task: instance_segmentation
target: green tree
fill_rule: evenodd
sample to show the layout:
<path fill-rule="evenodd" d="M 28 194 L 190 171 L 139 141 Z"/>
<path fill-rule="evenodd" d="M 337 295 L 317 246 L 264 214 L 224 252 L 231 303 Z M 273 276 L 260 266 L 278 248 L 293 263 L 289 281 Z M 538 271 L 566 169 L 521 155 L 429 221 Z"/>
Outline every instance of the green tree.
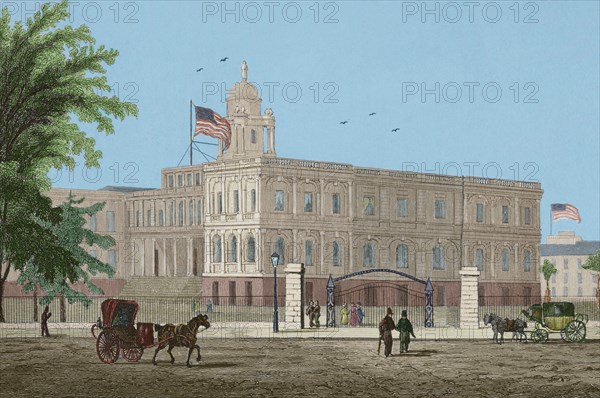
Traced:
<path fill-rule="evenodd" d="M 52 167 L 59 168 L 66 166 L 72 170 L 75 165 L 75 157 L 82 155 L 86 167 L 98 167 L 102 153 L 95 149 L 95 140 L 87 135 L 79 126 L 79 122 L 91 124 L 101 133 L 114 134 L 113 119 L 121 120 L 130 115 L 137 116 L 137 108 L 134 104 L 122 102 L 115 96 L 103 96 L 102 92 L 110 92 L 105 65 L 112 65 L 118 55 L 117 51 L 96 45 L 89 28 L 84 25 L 74 28 L 68 24 L 69 14 L 67 0 L 54 4 L 44 4 L 38 12 L 24 24 L 19 21 L 12 23 L 7 8 L 3 8 L 0 18 L 0 322 L 5 321 L 2 306 L 4 287 L 10 269 L 22 270 L 34 256 L 40 277 L 51 282 L 57 278 L 76 279 L 79 264 L 69 250 L 62 248 L 56 236 L 48 226 L 57 226 L 61 218 L 61 209 L 52 208 L 51 202 L 40 193 L 51 187 L 47 174 Z"/>
<path fill-rule="evenodd" d="M 549 281 L 552 275 L 556 274 L 557 270 L 555 265 L 553 263 L 546 259 L 543 264 L 540 270 L 541 271 L 546 282 L 546 289 L 544 297 L 544 302 L 551 302 L 551 294 L 549 286 Z"/>
<path fill-rule="evenodd" d="M 93 293 L 100 294 L 104 293 L 91 281 L 90 276 L 95 276 L 99 274 L 104 274 L 110 277 L 114 276 L 114 269 L 109 265 L 102 262 L 87 252 L 86 248 L 94 246 L 105 250 L 115 245 L 115 241 L 111 236 L 98 234 L 84 227 L 87 220 L 85 216 L 91 216 L 102 210 L 106 203 L 97 203 L 88 207 L 78 207 L 84 200 L 84 198 L 76 199 L 70 192 L 68 198 L 60 207 L 62 211 L 62 217 L 59 225 L 53 225 L 46 222 L 40 221 L 44 226 L 52 231 L 57 238 L 59 244 L 62 248 L 67 249 L 79 264 L 74 270 L 76 274 L 75 278 L 66 280 L 58 276 L 53 280 L 49 280 L 39 274 L 45 264 L 39 264 L 34 257 L 27 263 L 20 274 L 18 282 L 23 285 L 25 291 L 34 291 L 37 286 L 41 287 L 46 294 L 40 301 L 41 305 L 49 304 L 55 297 L 59 296 L 61 300 L 61 311 L 60 318 L 61 322 L 65 322 L 64 298 L 70 303 L 82 302 L 87 306 L 92 302 L 80 291 L 73 289 L 72 283 L 80 281 Z"/>
<path fill-rule="evenodd" d="M 596 275 L 597 283 L 596 292 L 597 304 L 600 309 L 600 249 L 595 254 L 589 257 L 586 262 L 582 267 L 582 268 L 599 273 Z"/>

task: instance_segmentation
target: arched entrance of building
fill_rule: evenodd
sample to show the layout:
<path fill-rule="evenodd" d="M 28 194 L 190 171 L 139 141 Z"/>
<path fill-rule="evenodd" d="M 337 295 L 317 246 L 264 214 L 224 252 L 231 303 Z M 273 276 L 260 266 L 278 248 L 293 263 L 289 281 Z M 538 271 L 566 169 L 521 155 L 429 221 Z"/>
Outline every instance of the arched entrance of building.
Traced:
<path fill-rule="evenodd" d="M 369 308 L 375 308 L 380 305 L 408 309 L 413 314 L 418 314 L 415 324 L 423 324 L 427 328 L 433 327 L 433 286 L 429 278 L 423 280 L 403 272 L 392 269 L 370 269 L 355 272 L 334 278 L 330 273 L 327 285 L 327 327 L 336 327 L 336 305 L 364 300 L 365 311 L 368 315 Z M 399 284 L 395 281 L 369 281 L 361 280 L 359 284 L 343 287 L 340 283 L 345 280 L 375 272 L 396 274 L 424 286 L 424 292 L 413 289 L 406 285 Z M 348 306 L 348 312 L 353 310 Z"/>

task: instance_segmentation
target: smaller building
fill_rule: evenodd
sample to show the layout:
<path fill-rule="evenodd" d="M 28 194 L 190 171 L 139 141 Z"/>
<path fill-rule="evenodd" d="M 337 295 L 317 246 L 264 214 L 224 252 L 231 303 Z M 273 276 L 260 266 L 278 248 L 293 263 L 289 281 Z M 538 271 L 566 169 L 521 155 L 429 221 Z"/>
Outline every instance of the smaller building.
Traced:
<path fill-rule="evenodd" d="M 548 260 L 554 264 L 558 272 L 551 277 L 549 286 L 553 298 L 558 298 L 595 297 L 597 293 L 597 283 L 598 273 L 596 272 L 584 269 L 582 267 L 590 256 L 596 253 L 600 248 L 600 241 L 586 241 L 571 231 L 562 231 L 555 235 L 548 236 L 545 244 L 540 244 L 540 264 L 543 264 L 544 260 Z M 546 288 L 546 283 L 543 277 L 540 280 L 542 293 Z"/>

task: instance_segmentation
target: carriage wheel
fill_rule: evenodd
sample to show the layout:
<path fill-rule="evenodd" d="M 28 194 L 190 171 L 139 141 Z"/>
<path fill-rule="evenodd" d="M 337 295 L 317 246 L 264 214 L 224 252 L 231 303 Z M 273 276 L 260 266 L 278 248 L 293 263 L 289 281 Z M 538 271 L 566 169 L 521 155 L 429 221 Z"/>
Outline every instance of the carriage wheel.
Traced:
<path fill-rule="evenodd" d="M 93 324 L 91 328 L 91 332 L 93 337 L 96 339 L 97 339 L 98 335 L 100 331 L 100 330 L 97 324 Z"/>
<path fill-rule="evenodd" d="M 569 341 L 566 335 L 566 327 L 564 330 L 563 328 L 560 332 L 561 339 L 566 342 L 568 342 Z"/>
<path fill-rule="evenodd" d="M 97 351 L 98 356 L 102 362 L 109 364 L 114 363 L 118 359 L 119 353 L 119 341 L 117 336 L 113 333 L 109 331 L 102 331 L 98 337 L 96 345 Z"/>
<path fill-rule="evenodd" d="M 140 360 L 143 354 L 143 347 L 130 347 L 126 348 L 122 348 L 122 357 L 126 359 L 127 361 L 132 362 L 136 362 Z"/>
<path fill-rule="evenodd" d="M 532 332 L 531 333 L 531 340 L 532 340 L 537 343 L 544 343 L 548 341 L 548 339 L 549 335 L 547 331 L 543 329 L 537 329 Z"/>
<path fill-rule="evenodd" d="M 581 342 L 585 339 L 586 333 L 586 326 L 582 321 L 578 320 L 573 320 L 568 324 L 564 330 L 565 336 L 567 341 L 572 342 Z"/>

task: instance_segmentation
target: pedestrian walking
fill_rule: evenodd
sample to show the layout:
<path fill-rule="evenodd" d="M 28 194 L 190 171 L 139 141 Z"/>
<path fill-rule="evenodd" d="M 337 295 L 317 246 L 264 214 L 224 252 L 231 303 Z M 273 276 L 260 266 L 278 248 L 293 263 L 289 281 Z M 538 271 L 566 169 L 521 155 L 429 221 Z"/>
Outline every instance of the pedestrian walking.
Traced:
<path fill-rule="evenodd" d="M 365 316 L 363 308 L 361 303 L 359 302 L 357 303 L 357 307 L 358 325 L 361 326 L 362 326 L 364 317 Z"/>
<path fill-rule="evenodd" d="M 402 310 L 401 318 L 395 328 L 396 330 L 400 332 L 400 353 L 408 352 L 408 348 L 410 343 L 410 336 L 412 335 L 413 338 L 416 338 L 413 331 L 413 327 L 411 323 L 408 319 L 406 310 Z"/>
<path fill-rule="evenodd" d="M 306 314 L 309 318 L 309 327 L 313 327 L 314 325 L 314 302 L 311 300 L 308 305 L 306 310 Z"/>
<path fill-rule="evenodd" d="M 313 312 L 313 317 L 315 326 L 318 328 L 320 327 L 320 319 L 319 321 L 320 315 L 320 307 L 318 299 L 315 303 L 315 304 Z"/>
<path fill-rule="evenodd" d="M 41 319 L 41 333 L 42 337 L 47 336 L 45 337 L 50 337 L 48 329 L 48 320 L 51 316 L 52 314 L 53 313 L 49 312 L 49 307 L 50 306 L 46 305 L 42 314 Z"/>
<path fill-rule="evenodd" d="M 341 310 L 341 324 L 347 326 L 349 322 L 349 311 L 346 303 L 344 303 Z"/>
<path fill-rule="evenodd" d="M 207 314 L 208 314 L 212 313 L 213 309 L 213 304 L 211 299 L 209 298 L 207 303 L 207 307 L 206 310 Z"/>
<path fill-rule="evenodd" d="M 392 317 L 393 313 L 391 308 L 389 306 L 386 311 L 386 315 L 383 319 L 379 324 L 379 334 L 380 332 L 379 340 L 378 355 L 380 352 L 381 340 L 383 340 L 385 347 L 384 353 L 387 358 L 390 354 L 391 356 L 393 341 L 392 332 L 395 328 L 395 324 Z"/>
<path fill-rule="evenodd" d="M 351 303 L 350 314 L 350 326 L 358 326 L 358 321 L 357 308 L 354 302 Z"/>

